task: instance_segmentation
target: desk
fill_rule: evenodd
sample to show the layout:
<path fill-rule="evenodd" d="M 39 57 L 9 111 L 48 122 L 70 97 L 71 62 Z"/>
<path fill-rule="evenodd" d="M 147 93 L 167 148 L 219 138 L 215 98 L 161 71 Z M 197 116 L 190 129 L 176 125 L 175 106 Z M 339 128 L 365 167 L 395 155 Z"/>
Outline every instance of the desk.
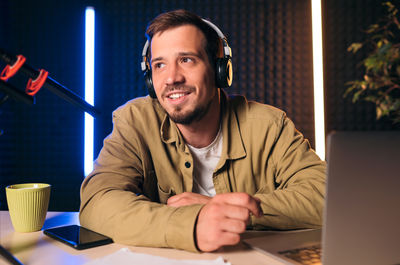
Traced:
<path fill-rule="evenodd" d="M 76 250 L 62 243 L 45 236 L 42 231 L 27 233 L 23 233 L 15 232 L 12 226 L 8 211 L 0 211 L 0 244 L 26 265 L 52 265 L 57 264 L 64 265 L 78 265 L 83 264 L 91 260 L 105 256 L 115 252 L 128 246 L 115 243 L 84 250 Z M 217 252 L 211 253 L 193 253 L 181 250 L 162 248 L 133 247 L 129 246 L 131 251 L 176 259 L 215 259 L 219 256 L 221 256 L 233 265 L 276 265 L 282 264 L 261 253 L 251 249 L 242 243 L 238 245 L 230 247 L 225 247 Z M 48 212 L 43 229 L 70 224 L 79 224 L 78 212 Z M 8 264 L 5 260 L 0 257 L 0 265 L 4 265 Z"/>

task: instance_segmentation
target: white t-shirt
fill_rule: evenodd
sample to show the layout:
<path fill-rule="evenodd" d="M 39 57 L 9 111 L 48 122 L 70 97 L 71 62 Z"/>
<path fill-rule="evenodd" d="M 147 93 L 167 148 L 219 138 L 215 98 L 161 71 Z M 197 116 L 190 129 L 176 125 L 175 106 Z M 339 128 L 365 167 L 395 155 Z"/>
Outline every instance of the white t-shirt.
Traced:
<path fill-rule="evenodd" d="M 223 139 L 220 126 L 219 131 L 213 142 L 209 146 L 201 148 L 196 148 L 192 146 L 188 145 L 193 157 L 194 163 L 193 192 L 208 196 L 215 196 L 216 193 L 214 188 L 213 179 L 213 172 L 217 165 L 220 159 L 222 151 L 222 145 Z"/>

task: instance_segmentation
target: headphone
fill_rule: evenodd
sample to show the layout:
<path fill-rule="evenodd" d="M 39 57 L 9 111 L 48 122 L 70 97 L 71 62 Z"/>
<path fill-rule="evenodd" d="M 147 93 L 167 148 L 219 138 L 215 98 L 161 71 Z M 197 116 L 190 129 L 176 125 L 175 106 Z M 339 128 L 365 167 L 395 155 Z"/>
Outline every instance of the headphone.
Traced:
<path fill-rule="evenodd" d="M 231 57 L 232 59 L 232 54 L 231 49 L 228 44 L 226 38 L 219 28 L 208 20 L 201 19 L 206 23 L 217 33 L 219 37 L 222 44 L 223 57 L 217 58 L 215 68 L 215 80 L 217 87 L 222 88 L 227 88 L 231 86 L 233 77 L 233 71 Z M 151 71 L 150 64 L 147 58 L 147 56 L 150 44 L 149 40 L 147 40 L 143 48 L 142 55 L 141 69 L 144 75 L 145 83 L 148 90 L 150 97 L 157 98 L 154 88 L 153 84 Z"/>

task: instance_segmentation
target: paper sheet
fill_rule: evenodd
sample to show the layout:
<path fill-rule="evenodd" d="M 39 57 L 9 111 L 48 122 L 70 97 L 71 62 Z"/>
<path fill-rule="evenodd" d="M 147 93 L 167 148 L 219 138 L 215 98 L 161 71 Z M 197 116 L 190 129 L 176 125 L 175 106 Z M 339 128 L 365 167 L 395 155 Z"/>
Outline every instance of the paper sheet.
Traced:
<path fill-rule="evenodd" d="M 111 254 L 106 256 L 89 262 L 84 265 L 116 265 L 114 264 L 123 265 L 160 265 L 231 265 L 231 262 L 225 262 L 222 257 L 218 257 L 217 259 L 213 260 L 177 260 L 156 256 L 146 254 L 138 253 L 133 252 L 127 248 L 123 248 Z"/>

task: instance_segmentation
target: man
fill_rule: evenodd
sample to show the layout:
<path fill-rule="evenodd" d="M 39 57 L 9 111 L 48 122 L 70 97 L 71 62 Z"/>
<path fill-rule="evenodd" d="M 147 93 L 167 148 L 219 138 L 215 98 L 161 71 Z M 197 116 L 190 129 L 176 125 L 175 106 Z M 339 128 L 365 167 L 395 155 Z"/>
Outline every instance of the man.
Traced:
<path fill-rule="evenodd" d="M 146 32 L 150 43 L 148 54 L 150 61 L 150 88 L 154 90 L 156 98 L 147 97 L 131 100 L 113 113 L 114 130 L 107 138 L 91 173 L 82 184 L 80 218 L 82 225 L 113 238 L 115 242 L 141 246 L 167 247 L 198 251 L 213 251 L 225 245 L 234 245 L 240 241 L 240 235 L 247 229 L 287 229 L 320 227 L 325 188 L 325 165 L 311 149 L 308 143 L 281 110 L 265 105 L 247 101 L 242 97 L 229 98 L 216 83 L 216 62 L 221 55 L 221 41 L 216 31 L 198 16 L 183 10 L 178 10 L 162 14 L 151 22 Z"/>

